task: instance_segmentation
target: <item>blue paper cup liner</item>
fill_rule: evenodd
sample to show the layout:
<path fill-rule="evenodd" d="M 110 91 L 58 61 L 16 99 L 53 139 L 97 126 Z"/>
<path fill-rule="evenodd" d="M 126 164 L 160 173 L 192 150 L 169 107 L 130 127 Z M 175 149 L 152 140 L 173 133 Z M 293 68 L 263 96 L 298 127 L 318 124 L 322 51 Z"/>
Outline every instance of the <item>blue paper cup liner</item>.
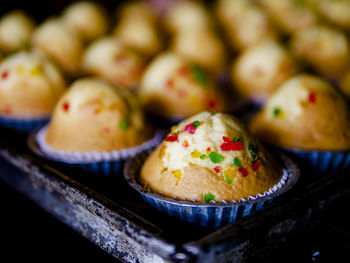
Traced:
<path fill-rule="evenodd" d="M 0 126 L 1 126 L 9 130 L 13 130 L 20 133 L 29 133 L 34 130 L 45 125 L 49 120 L 49 118 L 31 119 L 12 119 L 8 118 L 0 117 Z"/>
<path fill-rule="evenodd" d="M 297 165 L 290 159 L 284 155 L 279 156 L 284 168 L 282 177 L 279 183 L 265 192 L 255 196 L 251 196 L 246 199 L 242 198 L 238 201 L 227 202 L 225 201 L 218 202 L 212 201 L 208 203 L 179 200 L 175 198 L 165 197 L 157 193 L 152 192 L 139 183 L 138 179 L 140 170 L 150 151 L 146 151 L 139 154 L 126 162 L 124 169 L 124 177 L 131 187 L 140 193 L 145 202 L 159 210 L 187 222 L 207 227 L 219 228 L 227 224 L 232 223 L 265 207 L 271 203 L 273 199 L 287 191 L 296 184 L 299 178 L 299 170 Z"/>
<path fill-rule="evenodd" d="M 329 151 L 314 151 L 302 150 L 287 148 L 283 148 L 286 154 L 290 155 L 292 157 L 296 160 L 300 162 L 301 165 L 307 169 L 310 169 L 317 172 L 318 174 L 334 176 L 334 175 L 346 170 L 350 168 L 350 151 L 343 151 L 338 152 L 334 151 L 335 152 Z"/>
<path fill-rule="evenodd" d="M 49 160 L 59 162 L 67 166 L 85 171 L 91 173 L 108 177 L 118 175 L 120 172 L 126 160 L 133 157 L 141 152 L 156 146 L 161 142 L 164 136 L 164 132 L 160 130 L 156 132 L 153 138 L 138 146 L 124 149 L 118 151 L 104 152 L 67 152 L 53 149 L 46 143 L 45 138 L 47 127 L 47 126 L 33 132 L 28 138 L 27 142 L 29 147 L 33 152 L 42 157 Z"/>

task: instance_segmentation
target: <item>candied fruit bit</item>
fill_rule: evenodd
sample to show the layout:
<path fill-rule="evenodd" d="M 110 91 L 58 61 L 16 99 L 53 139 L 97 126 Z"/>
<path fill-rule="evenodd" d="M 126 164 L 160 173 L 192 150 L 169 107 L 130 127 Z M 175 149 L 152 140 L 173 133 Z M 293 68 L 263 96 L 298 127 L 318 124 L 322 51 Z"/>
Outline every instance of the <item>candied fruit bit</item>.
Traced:
<path fill-rule="evenodd" d="M 173 133 L 171 134 L 166 137 L 165 138 L 164 140 L 168 142 L 173 142 L 178 141 L 178 135 L 177 133 Z"/>
<path fill-rule="evenodd" d="M 248 170 L 244 168 L 239 168 L 238 170 L 243 177 L 247 177 L 248 175 Z"/>
<path fill-rule="evenodd" d="M 62 105 L 63 111 L 68 112 L 70 107 L 70 106 L 68 102 L 64 102 Z"/>
<path fill-rule="evenodd" d="M 240 160 L 238 159 L 240 158 L 235 157 L 233 161 L 233 165 L 234 165 L 239 168 L 242 168 L 242 165 Z"/>
<path fill-rule="evenodd" d="M 184 90 L 179 90 L 177 93 L 180 98 L 182 98 L 186 96 L 187 94 L 188 93 Z"/>
<path fill-rule="evenodd" d="M 196 65 L 192 65 L 191 69 L 192 75 L 196 82 L 203 86 L 207 84 L 208 83 L 208 79 L 206 75 L 199 66 Z"/>
<path fill-rule="evenodd" d="M 309 94 L 309 98 L 308 98 L 311 103 L 316 103 L 316 94 L 313 92 Z"/>
<path fill-rule="evenodd" d="M 254 162 L 253 162 L 251 166 L 251 168 L 254 172 L 255 171 L 259 168 L 260 164 L 260 162 L 258 161 Z"/>
<path fill-rule="evenodd" d="M 1 78 L 3 79 L 7 79 L 9 75 L 9 71 L 6 70 L 1 73 Z"/>
<path fill-rule="evenodd" d="M 273 110 L 273 116 L 276 118 L 283 118 L 284 116 L 284 112 L 281 108 L 277 107 L 276 106 Z"/>
<path fill-rule="evenodd" d="M 104 132 L 108 134 L 109 132 L 110 134 L 110 128 L 104 128 Z"/>
<path fill-rule="evenodd" d="M 210 109 L 215 109 L 217 104 L 215 100 L 210 100 L 208 104 Z"/>
<path fill-rule="evenodd" d="M 185 126 L 185 131 L 191 133 L 189 134 L 194 134 L 197 128 L 200 124 L 200 122 L 198 121 L 194 121 L 196 122 L 193 122 Z"/>
<path fill-rule="evenodd" d="M 209 202 L 215 199 L 215 195 L 211 194 L 213 193 L 208 192 L 208 193 L 204 195 L 204 200 L 205 202 Z"/>
<path fill-rule="evenodd" d="M 235 142 L 224 136 L 223 137 L 224 142 L 223 145 L 222 143 L 220 147 L 222 151 L 239 151 L 243 149 L 242 145 L 240 141 L 235 141 Z"/>
<path fill-rule="evenodd" d="M 196 149 L 192 152 L 191 153 L 191 157 L 194 158 L 200 158 L 203 154 Z"/>
<path fill-rule="evenodd" d="M 173 88 L 174 84 L 174 80 L 172 79 L 168 79 L 166 83 L 166 87 L 169 88 Z"/>
<path fill-rule="evenodd" d="M 190 71 L 188 67 L 186 66 L 184 66 L 179 69 L 179 73 L 184 76 L 188 75 Z"/>
<path fill-rule="evenodd" d="M 224 172 L 224 177 L 227 183 L 231 184 L 233 181 L 234 174 L 234 170 L 229 168 L 230 169 L 226 169 Z"/>
<path fill-rule="evenodd" d="M 122 119 L 119 124 L 121 129 L 123 130 L 127 130 L 129 128 L 129 124 L 127 120 L 126 119 Z"/>
<path fill-rule="evenodd" d="M 177 180 L 176 184 L 177 186 L 179 181 L 180 181 L 182 174 L 181 170 L 177 169 L 179 170 L 174 170 L 173 169 L 172 174 Z"/>
<path fill-rule="evenodd" d="M 101 113 L 104 109 L 104 106 L 102 105 L 100 105 L 95 109 L 94 113 L 97 114 Z"/>
<path fill-rule="evenodd" d="M 189 145 L 188 141 L 186 140 L 184 140 L 183 145 L 186 149 Z"/>
<path fill-rule="evenodd" d="M 31 75 L 36 77 L 42 75 L 43 73 L 43 69 L 41 65 L 36 65 L 36 66 L 32 68 L 29 72 Z"/>
<path fill-rule="evenodd" d="M 214 171 L 217 173 L 220 173 L 221 169 L 219 166 L 215 166 L 217 167 L 214 167 Z"/>
<path fill-rule="evenodd" d="M 223 161 L 224 159 L 225 158 L 221 155 L 215 152 L 211 152 L 209 156 L 209 159 L 214 163 L 219 163 Z"/>
<path fill-rule="evenodd" d="M 209 157 L 205 154 L 204 154 L 200 156 L 200 159 L 205 159 Z"/>

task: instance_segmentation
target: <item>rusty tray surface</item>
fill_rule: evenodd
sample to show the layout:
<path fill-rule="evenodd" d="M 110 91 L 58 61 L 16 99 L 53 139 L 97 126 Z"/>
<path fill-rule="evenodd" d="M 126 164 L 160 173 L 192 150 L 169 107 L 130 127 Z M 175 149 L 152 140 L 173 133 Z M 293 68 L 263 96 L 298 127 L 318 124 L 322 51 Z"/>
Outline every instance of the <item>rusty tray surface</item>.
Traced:
<path fill-rule="evenodd" d="M 9 169 L 12 172 L 0 174 L 1 179 L 32 200 L 45 210 L 106 251 L 121 260 L 127 262 L 232 262 L 255 261 L 279 247 L 288 236 L 302 230 L 311 223 L 315 224 L 321 213 L 331 205 L 340 197 L 350 193 L 350 181 L 346 173 L 337 176 L 308 180 L 309 171 L 302 169 L 301 178 L 297 184 L 292 190 L 277 198 L 272 205 L 235 223 L 226 226 L 218 230 L 204 228 L 188 224 L 159 212 L 147 205 L 137 193 L 127 185 L 122 176 L 114 178 L 104 178 L 74 170 L 58 163 L 42 159 L 30 152 L 25 143 L 27 137 L 11 132 L 1 131 L 0 148 L 0 154 L 3 158 L 0 164 L 11 163 L 15 168 Z"/>

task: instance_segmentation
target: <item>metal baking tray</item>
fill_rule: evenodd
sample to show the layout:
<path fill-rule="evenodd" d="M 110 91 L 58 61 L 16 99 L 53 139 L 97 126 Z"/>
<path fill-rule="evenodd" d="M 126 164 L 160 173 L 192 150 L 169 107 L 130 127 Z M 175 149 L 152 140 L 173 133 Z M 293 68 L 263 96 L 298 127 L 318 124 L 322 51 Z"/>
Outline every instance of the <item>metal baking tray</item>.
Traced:
<path fill-rule="evenodd" d="M 162 213 L 148 206 L 136 192 L 128 186 L 122 177 L 106 178 L 82 172 L 51 161 L 42 159 L 31 152 L 26 145 L 26 136 L 1 129 L 0 144 L 0 165 L 9 165 L 8 173 L 0 174 L 2 180 L 35 202 L 39 206 L 112 255 L 125 262 L 238 262 L 255 261 L 269 255 L 291 236 L 318 222 L 321 215 L 339 198 L 350 193 L 350 180 L 346 173 L 330 177 L 310 177 L 312 171 L 302 169 L 301 178 L 292 190 L 275 199 L 271 205 L 256 213 L 217 230 L 204 228 L 186 223 Z"/>

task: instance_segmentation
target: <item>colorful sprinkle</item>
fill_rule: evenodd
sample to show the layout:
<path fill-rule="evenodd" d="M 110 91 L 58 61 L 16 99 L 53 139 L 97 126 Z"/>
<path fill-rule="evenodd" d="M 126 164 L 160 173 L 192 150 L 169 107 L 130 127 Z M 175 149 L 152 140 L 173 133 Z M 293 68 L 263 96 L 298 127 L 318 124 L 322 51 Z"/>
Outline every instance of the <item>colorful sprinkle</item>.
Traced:
<path fill-rule="evenodd" d="M 38 66 L 33 67 L 29 72 L 31 75 L 36 77 L 42 75 L 43 73 L 43 69 L 41 65 L 36 65 Z"/>
<path fill-rule="evenodd" d="M 210 109 L 212 109 L 216 108 L 217 103 L 215 102 L 217 101 L 211 100 L 210 100 L 208 104 Z"/>
<path fill-rule="evenodd" d="M 239 141 L 234 142 L 228 138 L 224 136 L 223 137 L 224 142 L 220 147 L 222 151 L 239 151 L 243 149 L 241 142 Z"/>
<path fill-rule="evenodd" d="M 219 166 L 215 166 L 217 167 L 214 167 L 214 171 L 217 173 L 220 173 L 221 169 Z"/>
<path fill-rule="evenodd" d="M 211 148 L 209 146 L 206 150 L 207 152 L 211 152 Z"/>
<path fill-rule="evenodd" d="M 254 162 L 253 162 L 251 166 L 251 168 L 254 172 L 255 171 L 259 168 L 260 164 L 260 162 L 258 161 Z"/>
<path fill-rule="evenodd" d="M 214 163 L 219 163 L 223 161 L 224 159 L 225 158 L 221 155 L 215 152 L 211 152 L 209 156 L 209 159 Z"/>
<path fill-rule="evenodd" d="M 185 126 L 185 131 L 191 133 L 189 134 L 194 134 L 196 130 L 196 129 L 200 124 L 200 122 L 199 121 L 195 121 Z"/>
<path fill-rule="evenodd" d="M 196 149 L 192 152 L 191 153 L 191 157 L 194 158 L 200 158 L 203 154 Z"/>
<path fill-rule="evenodd" d="M 182 143 L 183 147 L 187 148 L 189 145 L 188 141 L 186 140 L 184 140 L 183 145 Z"/>
<path fill-rule="evenodd" d="M 242 165 L 240 160 L 238 159 L 240 158 L 235 157 L 233 161 L 233 165 L 234 165 L 239 168 L 242 168 Z"/>
<path fill-rule="evenodd" d="M 16 67 L 16 72 L 19 76 L 20 75 L 24 72 L 24 67 L 20 65 Z"/>
<path fill-rule="evenodd" d="M 2 72 L 1 77 L 3 79 L 4 79 L 8 78 L 9 74 L 10 73 L 6 70 Z"/>
<path fill-rule="evenodd" d="M 273 110 L 273 116 L 276 118 L 283 118 L 284 116 L 284 111 L 278 107 L 275 107 Z"/>
<path fill-rule="evenodd" d="M 178 135 L 177 133 L 173 133 L 171 134 L 166 137 L 165 138 L 164 140 L 168 142 L 173 142 L 178 141 Z"/>
<path fill-rule="evenodd" d="M 120 128 L 123 130 L 127 130 L 129 128 L 129 124 L 127 120 L 126 119 L 122 119 L 119 124 Z"/>
<path fill-rule="evenodd" d="M 180 181 L 182 174 L 181 170 L 177 169 L 179 170 L 174 170 L 172 171 L 172 175 L 177 179 L 176 186 L 177 186 L 179 181 Z"/>
<path fill-rule="evenodd" d="M 212 193 L 208 192 L 208 193 L 204 195 L 204 200 L 205 202 L 209 202 L 215 199 L 215 197 Z"/>
<path fill-rule="evenodd" d="M 205 154 L 204 154 L 200 156 L 200 159 L 205 159 L 209 157 Z"/>
<path fill-rule="evenodd" d="M 190 71 L 188 67 L 186 66 L 184 66 L 179 69 L 179 73 L 184 76 L 188 75 Z"/>
<path fill-rule="evenodd" d="M 193 78 L 197 81 L 196 82 L 200 84 L 201 85 L 206 85 L 208 83 L 208 79 L 204 72 L 201 69 L 201 68 L 196 65 L 192 65 L 191 70 Z"/>
<path fill-rule="evenodd" d="M 173 88 L 174 84 L 174 80 L 173 79 L 169 79 L 168 81 L 167 79 L 166 86 L 168 88 Z"/>
<path fill-rule="evenodd" d="M 308 98 L 311 103 L 316 103 L 316 94 L 312 92 L 312 93 L 309 94 L 309 98 Z"/>
<path fill-rule="evenodd" d="M 224 178 L 228 184 L 231 184 L 233 181 L 234 174 L 234 170 L 232 169 L 226 169 L 224 172 Z"/>
<path fill-rule="evenodd" d="M 243 177 L 247 177 L 248 175 L 248 170 L 244 168 L 238 168 L 238 170 Z"/>
<path fill-rule="evenodd" d="M 62 105 L 63 110 L 66 112 L 70 111 L 69 110 L 70 105 L 69 104 L 68 102 L 64 102 Z"/>

